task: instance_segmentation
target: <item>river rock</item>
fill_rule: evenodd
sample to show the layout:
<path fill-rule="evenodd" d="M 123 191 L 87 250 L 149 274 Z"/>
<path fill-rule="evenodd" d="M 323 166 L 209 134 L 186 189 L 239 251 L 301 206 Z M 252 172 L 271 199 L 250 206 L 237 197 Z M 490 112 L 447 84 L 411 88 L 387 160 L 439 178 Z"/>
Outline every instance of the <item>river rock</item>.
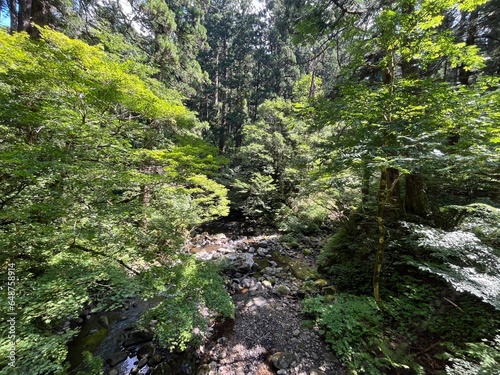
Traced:
<path fill-rule="evenodd" d="M 150 342 L 147 343 L 141 346 L 142 347 L 138 350 L 137 355 L 138 358 L 141 359 L 145 357 L 149 358 L 153 356 L 155 353 L 156 349 L 154 344 Z"/>
<path fill-rule="evenodd" d="M 289 353 L 282 352 L 278 352 L 274 354 L 273 354 L 271 358 L 271 360 L 274 366 L 278 369 L 287 369 L 291 364 L 294 360 L 294 355 Z"/>
<path fill-rule="evenodd" d="M 113 367 L 122 362 L 128 357 L 128 354 L 125 352 L 116 352 L 107 359 L 108 364 Z"/>
<path fill-rule="evenodd" d="M 108 373 L 108 375 L 119 375 L 119 371 L 116 369 L 111 369 Z"/>
<path fill-rule="evenodd" d="M 227 256 L 227 258 L 226 259 L 230 261 L 232 265 L 232 268 L 238 272 L 245 273 L 251 271 L 255 263 L 253 258 L 253 254 L 249 253 L 242 253 L 244 254 L 239 254 Z"/>
<path fill-rule="evenodd" d="M 125 347 L 129 347 L 135 345 L 147 342 L 152 340 L 153 338 L 153 334 L 149 332 L 143 331 L 132 331 L 129 336 L 129 338 L 124 341 L 123 344 Z"/>
<path fill-rule="evenodd" d="M 109 321 L 107 316 L 105 315 L 103 315 L 98 318 L 98 323 L 103 327 L 106 329 L 109 329 Z"/>
<path fill-rule="evenodd" d="M 173 375 L 174 373 L 168 363 L 164 362 L 157 366 L 151 373 L 151 375 Z"/>
<path fill-rule="evenodd" d="M 148 365 L 151 366 L 155 366 L 159 364 L 162 360 L 162 358 L 160 354 L 156 353 L 148 360 Z"/>
<path fill-rule="evenodd" d="M 272 283 L 270 281 L 266 280 L 264 280 L 263 282 L 262 280 L 262 284 L 265 288 L 269 289 L 272 289 Z"/>
<path fill-rule="evenodd" d="M 142 359 L 138 362 L 137 367 L 140 369 L 142 369 L 147 363 L 148 362 L 148 358 L 146 357 Z"/>
<path fill-rule="evenodd" d="M 326 373 L 320 370 L 316 369 L 312 369 L 310 372 L 310 375 L 327 375 Z"/>

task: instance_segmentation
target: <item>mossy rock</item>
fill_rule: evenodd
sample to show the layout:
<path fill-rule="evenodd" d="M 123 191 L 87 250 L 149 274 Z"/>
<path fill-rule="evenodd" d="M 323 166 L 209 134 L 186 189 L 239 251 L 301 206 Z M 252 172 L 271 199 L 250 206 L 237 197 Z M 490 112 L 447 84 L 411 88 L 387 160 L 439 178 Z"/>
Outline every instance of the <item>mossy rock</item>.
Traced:
<path fill-rule="evenodd" d="M 312 267 L 303 263 L 299 261 L 291 261 L 288 266 L 293 275 L 297 278 L 301 280 L 317 279 L 319 276 L 317 271 L 315 267 Z"/>
<path fill-rule="evenodd" d="M 318 279 L 313 282 L 315 283 L 317 287 L 322 288 L 328 286 L 328 281 L 324 279 Z"/>
<path fill-rule="evenodd" d="M 82 338 L 78 338 L 78 340 L 82 342 L 79 345 L 80 348 L 82 348 L 82 351 L 88 351 L 92 352 L 96 350 L 100 344 L 108 334 L 108 330 L 103 328 L 98 330 L 94 333 L 88 335 Z"/>

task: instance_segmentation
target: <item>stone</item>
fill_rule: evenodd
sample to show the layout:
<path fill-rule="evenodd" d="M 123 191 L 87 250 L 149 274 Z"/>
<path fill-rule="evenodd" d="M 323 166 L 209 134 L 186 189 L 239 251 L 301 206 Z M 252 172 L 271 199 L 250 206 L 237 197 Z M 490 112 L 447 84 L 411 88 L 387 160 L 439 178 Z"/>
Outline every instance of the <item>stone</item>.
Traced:
<path fill-rule="evenodd" d="M 277 371 L 277 375 L 286 375 L 287 373 L 287 371 L 285 369 L 281 369 Z"/>
<path fill-rule="evenodd" d="M 260 256 L 264 256 L 263 257 L 267 255 L 268 251 L 268 250 L 264 248 L 260 248 L 257 250 L 257 254 Z"/>
<path fill-rule="evenodd" d="M 98 323 L 103 327 L 107 329 L 109 329 L 109 321 L 107 316 L 105 315 L 103 315 L 98 318 Z"/>
<path fill-rule="evenodd" d="M 293 335 L 295 336 L 299 336 L 300 335 L 300 331 L 301 330 L 297 329 L 293 331 Z"/>
<path fill-rule="evenodd" d="M 266 289 L 271 289 L 272 287 L 272 283 L 270 281 L 266 280 L 265 279 L 262 283 L 263 287 L 268 288 Z"/>
<path fill-rule="evenodd" d="M 227 260 L 231 263 L 231 267 L 237 271 L 237 272 L 246 273 L 252 270 L 252 266 L 253 267 L 255 263 L 253 258 L 253 254 L 249 253 L 245 253 L 241 254 L 237 254 L 233 255 L 233 254 L 226 257 Z"/>
<path fill-rule="evenodd" d="M 164 362 L 163 362 L 154 369 L 151 373 L 151 375 L 173 375 L 174 373 L 168 363 Z"/>
<path fill-rule="evenodd" d="M 246 278 L 241 281 L 241 285 L 246 288 L 250 288 L 254 286 L 256 284 L 256 280 L 253 278 Z"/>
<path fill-rule="evenodd" d="M 153 334 L 149 332 L 143 331 L 132 331 L 130 334 L 128 339 L 127 339 L 123 342 L 123 346 L 128 347 L 135 345 L 144 343 L 152 340 L 153 338 Z"/>
<path fill-rule="evenodd" d="M 77 324 L 81 324 L 85 321 L 81 318 L 79 317 L 72 320 Z"/>
<path fill-rule="evenodd" d="M 259 242 L 259 247 L 262 248 L 267 248 L 269 245 L 268 241 L 264 240 L 263 240 Z"/>
<path fill-rule="evenodd" d="M 138 362 L 137 367 L 140 369 L 144 367 L 148 362 L 148 358 L 146 357 L 142 359 Z"/>
<path fill-rule="evenodd" d="M 113 367 L 122 362 L 128 357 L 128 354 L 125 352 L 117 352 L 113 354 L 112 353 L 111 357 L 107 358 L 107 363 L 111 366 Z"/>
<path fill-rule="evenodd" d="M 144 358 L 145 357 L 149 358 L 153 356 L 155 354 L 156 350 L 155 346 L 153 343 L 149 342 L 147 343 L 146 343 L 140 347 L 137 353 L 137 357 L 140 359 Z"/>
<path fill-rule="evenodd" d="M 108 373 L 108 375 L 119 375 L 119 371 L 116 369 L 111 369 Z"/>
<path fill-rule="evenodd" d="M 197 375 L 209 375 L 210 373 L 210 366 L 207 364 L 202 364 L 202 365 L 198 367 L 196 374 Z"/>
<path fill-rule="evenodd" d="M 299 261 L 291 261 L 288 266 L 293 275 L 297 278 L 301 280 L 316 279 L 318 278 L 318 274 L 316 269 L 310 266 Z"/>
<path fill-rule="evenodd" d="M 235 372 L 235 375 L 246 375 L 245 372 L 244 367 L 241 366 L 237 368 Z"/>
<path fill-rule="evenodd" d="M 162 360 L 162 359 L 161 355 L 157 353 L 158 354 L 154 354 L 147 362 L 149 366 L 155 366 L 159 364 Z"/>
<path fill-rule="evenodd" d="M 295 359 L 293 354 L 284 352 L 277 352 L 271 356 L 271 361 L 276 368 L 279 369 L 287 369 Z"/>
<path fill-rule="evenodd" d="M 316 369 L 312 369 L 310 372 L 310 375 L 327 375 L 326 373 L 320 370 Z"/>

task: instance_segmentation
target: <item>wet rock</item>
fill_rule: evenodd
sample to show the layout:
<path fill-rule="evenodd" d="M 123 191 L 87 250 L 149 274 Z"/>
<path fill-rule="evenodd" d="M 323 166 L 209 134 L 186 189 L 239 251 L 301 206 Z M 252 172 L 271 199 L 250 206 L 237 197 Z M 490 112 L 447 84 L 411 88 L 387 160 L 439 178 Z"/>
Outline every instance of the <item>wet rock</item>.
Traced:
<path fill-rule="evenodd" d="M 274 366 L 278 369 L 286 369 L 291 365 L 294 360 L 295 359 L 293 354 L 289 353 L 282 352 L 278 352 L 274 354 L 273 354 L 271 358 L 271 360 Z"/>
<path fill-rule="evenodd" d="M 159 364 L 162 360 L 162 359 L 161 355 L 157 353 L 158 354 L 154 354 L 147 362 L 149 366 L 155 366 Z"/>
<path fill-rule="evenodd" d="M 128 354 L 125 352 L 116 352 L 107 359 L 107 363 L 111 366 L 113 367 L 122 362 L 128 357 Z"/>
<path fill-rule="evenodd" d="M 103 315 L 98 318 L 98 323 L 103 327 L 107 329 L 109 329 L 109 321 L 107 316 L 105 315 Z"/>
<path fill-rule="evenodd" d="M 144 367 L 147 363 L 148 362 L 148 358 L 146 357 L 142 359 L 138 362 L 137 367 L 140 369 Z"/>
<path fill-rule="evenodd" d="M 264 240 L 263 240 L 259 242 L 259 247 L 262 248 L 267 248 L 269 245 L 268 241 Z"/>
<path fill-rule="evenodd" d="M 153 338 L 153 334 L 149 332 L 143 331 L 132 331 L 129 336 L 129 338 L 124 341 L 123 344 L 125 347 L 129 347 L 135 345 L 147 342 L 152 340 Z"/>
<path fill-rule="evenodd" d="M 119 375 L 119 371 L 116 369 L 111 369 L 108 373 L 108 375 Z"/>
<path fill-rule="evenodd" d="M 155 354 L 156 350 L 155 346 L 153 343 L 149 342 L 145 344 L 141 346 L 142 347 L 138 350 L 137 355 L 138 358 L 141 359 L 145 357 L 150 358 Z"/>
<path fill-rule="evenodd" d="M 168 363 L 164 362 L 157 366 L 151 373 L 151 375 L 173 375 L 174 373 Z"/>

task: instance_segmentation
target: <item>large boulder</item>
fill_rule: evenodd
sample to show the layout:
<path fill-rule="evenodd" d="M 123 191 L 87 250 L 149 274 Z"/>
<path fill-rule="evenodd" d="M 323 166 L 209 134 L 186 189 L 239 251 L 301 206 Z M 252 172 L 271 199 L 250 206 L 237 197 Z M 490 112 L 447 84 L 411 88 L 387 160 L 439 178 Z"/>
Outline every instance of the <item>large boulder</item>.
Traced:
<path fill-rule="evenodd" d="M 153 334 L 150 332 L 136 330 L 138 331 L 132 331 L 127 339 L 123 342 L 123 346 L 126 347 L 134 346 L 135 345 L 140 344 L 151 341 L 153 338 Z"/>
<path fill-rule="evenodd" d="M 113 354 L 108 358 L 107 359 L 107 363 L 111 366 L 113 367 L 122 362 L 128 357 L 128 354 L 125 352 L 117 352 Z"/>
<path fill-rule="evenodd" d="M 274 366 L 278 369 L 285 369 L 289 368 L 292 363 L 295 359 L 294 355 L 289 353 L 282 352 L 278 352 L 274 354 L 273 354 L 271 358 L 271 360 Z"/>
<path fill-rule="evenodd" d="M 145 357 L 150 358 L 155 354 L 156 350 L 155 346 L 153 343 L 149 342 L 147 343 L 146 343 L 140 347 L 137 353 L 137 357 L 140 359 L 141 359 Z"/>

